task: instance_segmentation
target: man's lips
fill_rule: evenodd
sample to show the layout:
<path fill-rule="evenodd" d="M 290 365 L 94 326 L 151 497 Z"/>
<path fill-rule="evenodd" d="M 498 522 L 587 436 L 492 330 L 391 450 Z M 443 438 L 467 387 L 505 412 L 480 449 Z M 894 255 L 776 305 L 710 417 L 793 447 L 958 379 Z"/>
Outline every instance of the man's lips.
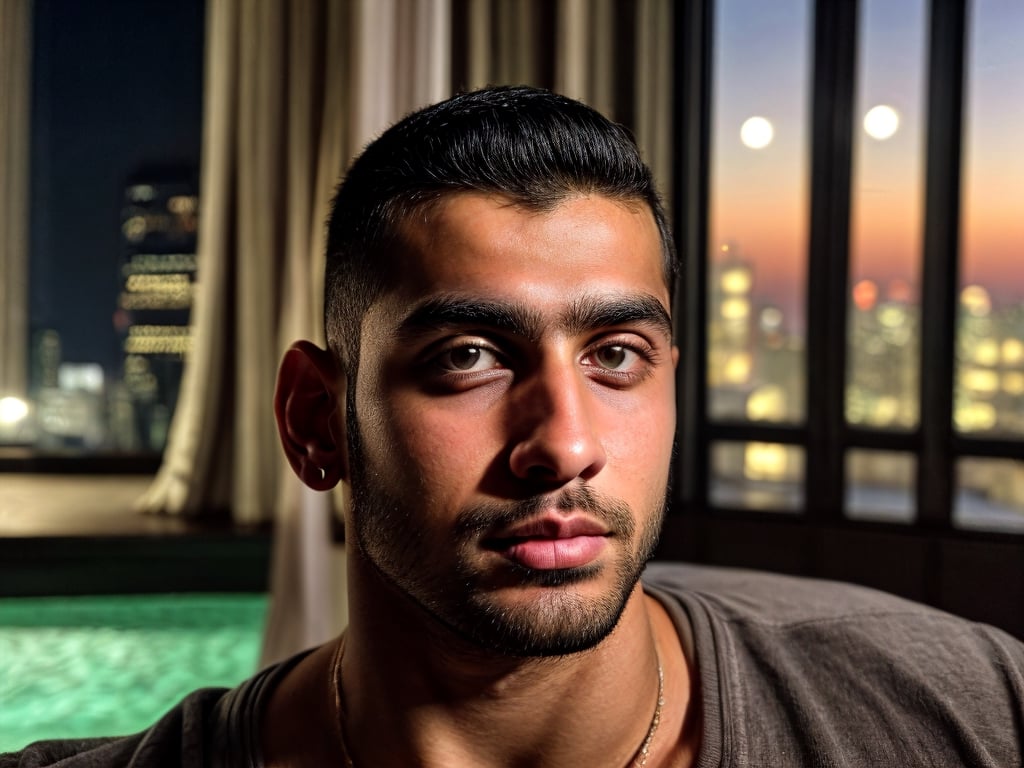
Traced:
<path fill-rule="evenodd" d="M 606 545 L 610 532 L 607 528 L 591 517 L 579 515 L 548 514 L 513 526 L 483 540 L 483 546 L 522 566 L 537 570 L 550 570 L 582 567 L 590 563 L 598 557 Z"/>

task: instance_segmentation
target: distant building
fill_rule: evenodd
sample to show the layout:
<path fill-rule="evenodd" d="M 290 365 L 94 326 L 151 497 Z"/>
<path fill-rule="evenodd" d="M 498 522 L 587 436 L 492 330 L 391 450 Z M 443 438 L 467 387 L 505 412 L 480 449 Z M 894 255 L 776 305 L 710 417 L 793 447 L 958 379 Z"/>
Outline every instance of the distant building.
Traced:
<path fill-rule="evenodd" d="M 188 174 L 142 173 L 125 188 L 121 220 L 123 255 L 121 266 L 121 288 L 114 320 L 122 344 L 123 358 L 121 381 L 110 406 L 116 414 L 115 440 L 119 449 L 161 451 L 166 441 L 169 422 L 177 401 L 184 363 L 191 346 L 190 318 L 198 266 L 196 256 L 198 213 L 197 187 Z"/>

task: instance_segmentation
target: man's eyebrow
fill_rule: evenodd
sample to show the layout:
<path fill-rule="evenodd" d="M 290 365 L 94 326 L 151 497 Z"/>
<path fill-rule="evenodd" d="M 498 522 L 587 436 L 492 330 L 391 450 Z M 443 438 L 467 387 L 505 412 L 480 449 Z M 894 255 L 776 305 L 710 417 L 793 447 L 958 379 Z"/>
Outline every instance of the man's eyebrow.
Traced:
<path fill-rule="evenodd" d="M 396 332 L 399 337 L 411 338 L 421 334 L 452 328 L 478 328 L 492 330 L 535 340 L 540 337 L 545 324 L 541 314 L 535 309 L 518 302 L 507 302 L 454 295 L 433 296 L 413 308 L 400 324 Z M 652 327 L 670 339 L 672 335 L 672 323 L 669 313 L 657 299 L 647 294 L 616 294 L 609 296 L 585 296 L 572 301 L 567 311 L 555 320 L 555 327 L 572 335 L 581 335 L 594 330 L 623 325 L 644 325 Z"/>
<path fill-rule="evenodd" d="M 542 323 L 538 312 L 520 304 L 451 295 L 434 296 L 414 307 L 401 323 L 397 332 L 399 336 L 410 337 L 426 332 L 456 327 L 474 327 L 490 329 L 529 338 L 538 338 Z"/>
<path fill-rule="evenodd" d="M 622 325 L 643 325 L 650 326 L 668 338 L 672 338 L 672 322 L 668 311 L 655 297 L 647 294 L 624 294 L 608 296 L 585 296 L 576 300 L 567 314 L 560 322 L 567 332 L 574 335 L 581 335 L 591 330 Z"/>

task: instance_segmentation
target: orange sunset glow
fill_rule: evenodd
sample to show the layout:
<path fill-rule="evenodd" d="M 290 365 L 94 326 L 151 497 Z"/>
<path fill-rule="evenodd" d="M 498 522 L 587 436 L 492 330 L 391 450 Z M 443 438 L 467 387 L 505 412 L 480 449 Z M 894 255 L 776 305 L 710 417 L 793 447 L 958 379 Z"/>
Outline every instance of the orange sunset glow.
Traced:
<path fill-rule="evenodd" d="M 799 329 L 803 323 L 809 219 L 811 40 L 811 8 L 808 0 L 781 0 L 771 3 L 743 0 L 717 5 L 712 135 L 709 246 L 713 259 L 724 242 L 753 268 L 753 300 L 782 307 L 789 327 Z M 899 279 L 910 302 L 918 302 L 923 242 L 926 136 L 927 3 L 923 0 L 869 0 L 861 4 L 851 188 L 850 286 L 868 278 L 882 288 Z M 1019 149 L 1024 122 L 1024 4 L 1016 0 L 991 0 L 969 4 L 970 26 L 966 64 L 960 248 L 960 284 L 983 284 L 997 306 L 1024 306 L 1024 153 Z M 755 115 L 771 125 L 770 139 L 755 149 L 741 133 Z"/>

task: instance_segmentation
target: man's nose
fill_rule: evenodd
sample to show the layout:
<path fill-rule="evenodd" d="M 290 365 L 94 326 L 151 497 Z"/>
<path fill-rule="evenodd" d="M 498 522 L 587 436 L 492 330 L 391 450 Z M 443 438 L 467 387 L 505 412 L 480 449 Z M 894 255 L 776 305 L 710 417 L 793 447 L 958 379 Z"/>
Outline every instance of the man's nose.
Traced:
<path fill-rule="evenodd" d="M 575 366 L 547 365 L 536 372 L 529 381 L 521 383 L 520 397 L 515 399 L 511 416 L 514 441 L 509 461 L 511 470 L 516 477 L 558 487 L 577 478 L 587 480 L 596 475 L 607 462 L 604 447 L 595 419 L 593 395 L 584 376 Z"/>

